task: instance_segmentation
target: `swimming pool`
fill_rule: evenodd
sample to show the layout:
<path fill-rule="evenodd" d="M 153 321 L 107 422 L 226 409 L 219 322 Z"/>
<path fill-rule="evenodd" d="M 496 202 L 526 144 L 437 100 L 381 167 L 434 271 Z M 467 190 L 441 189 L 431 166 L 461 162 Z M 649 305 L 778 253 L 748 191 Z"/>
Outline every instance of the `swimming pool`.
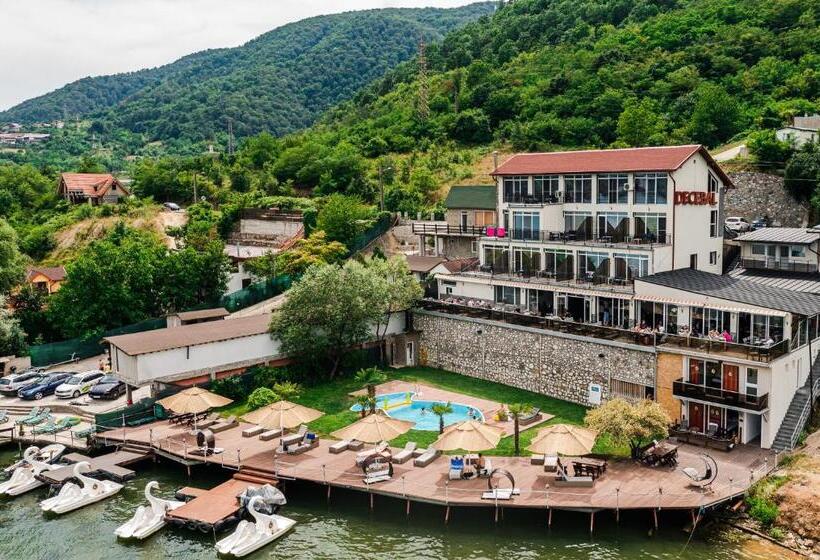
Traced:
<path fill-rule="evenodd" d="M 420 430 L 435 431 L 439 430 L 439 418 L 431 412 L 431 407 L 439 401 L 421 400 L 415 400 L 415 394 L 408 392 L 382 394 L 376 396 L 377 407 L 383 410 L 390 416 L 397 419 L 413 422 L 415 424 L 414 429 Z M 470 418 L 469 413 L 471 409 L 476 420 L 484 421 L 483 414 L 478 410 L 463 404 L 451 403 L 453 412 L 444 416 L 444 422 L 446 426 L 466 420 Z M 350 409 L 359 413 L 362 408 L 358 405 L 354 405 Z"/>

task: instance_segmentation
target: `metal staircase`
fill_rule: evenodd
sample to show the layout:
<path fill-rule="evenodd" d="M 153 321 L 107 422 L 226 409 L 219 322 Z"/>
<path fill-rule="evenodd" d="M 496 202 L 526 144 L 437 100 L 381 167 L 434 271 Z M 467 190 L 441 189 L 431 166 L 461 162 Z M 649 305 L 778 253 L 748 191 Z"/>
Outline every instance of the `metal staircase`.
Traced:
<path fill-rule="evenodd" d="M 813 394 L 816 400 L 820 389 L 820 354 L 812 365 L 812 374 L 808 378 L 806 382 L 795 394 L 780 426 L 772 445 L 772 449 L 776 451 L 793 450 L 801 433 L 808 421 L 811 408 L 810 395 L 812 394 L 810 381 L 814 380 L 814 389 Z"/>

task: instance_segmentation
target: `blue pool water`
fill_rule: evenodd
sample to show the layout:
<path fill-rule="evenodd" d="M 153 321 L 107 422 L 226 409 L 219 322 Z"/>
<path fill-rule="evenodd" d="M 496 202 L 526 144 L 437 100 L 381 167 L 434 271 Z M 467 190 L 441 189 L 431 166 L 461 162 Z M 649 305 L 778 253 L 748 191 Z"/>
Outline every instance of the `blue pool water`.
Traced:
<path fill-rule="evenodd" d="M 415 423 L 414 429 L 420 430 L 435 431 L 439 430 L 439 418 L 431 412 L 431 407 L 438 401 L 420 400 L 414 400 L 412 394 L 404 392 L 380 395 L 376 396 L 377 407 L 385 411 L 394 418 Z M 469 419 L 470 406 L 456 403 L 451 403 L 453 412 L 444 416 L 444 422 L 446 426 Z M 472 409 L 476 420 L 484 420 L 482 413 L 476 409 Z M 357 412 L 361 410 L 360 405 L 354 405 L 350 409 Z M 408 395 L 411 400 L 408 405 Z"/>

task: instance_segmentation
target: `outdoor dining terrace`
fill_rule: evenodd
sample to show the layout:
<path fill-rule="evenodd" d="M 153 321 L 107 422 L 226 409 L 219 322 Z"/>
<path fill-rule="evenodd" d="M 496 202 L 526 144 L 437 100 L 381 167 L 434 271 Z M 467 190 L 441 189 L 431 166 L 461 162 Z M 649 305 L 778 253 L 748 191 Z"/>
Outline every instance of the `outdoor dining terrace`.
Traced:
<path fill-rule="evenodd" d="M 654 247 L 672 245 L 671 234 L 656 234 L 649 231 L 642 235 L 631 235 L 621 230 L 604 230 L 597 232 L 588 229 L 566 230 L 559 231 L 553 230 L 541 230 L 525 228 L 519 229 L 515 228 L 511 229 L 487 227 L 484 233 L 484 240 L 489 241 L 510 240 L 520 242 L 555 243 L 571 245 L 602 247 L 614 247 L 622 249 L 649 249 Z"/>
<path fill-rule="evenodd" d="M 537 313 L 513 304 L 496 303 L 472 298 L 452 298 L 448 300 L 427 298 L 419 302 L 419 307 L 425 310 L 501 322 L 563 333 L 662 349 L 683 349 L 694 350 L 703 353 L 767 363 L 789 352 L 789 340 L 784 340 L 772 345 L 758 344 L 745 344 L 691 335 L 678 335 L 659 332 L 653 329 L 636 327 L 628 329 L 594 323 L 587 323 L 552 315 L 543 316 Z"/>
<path fill-rule="evenodd" d="M 461 272 L 461 274 L 509 281 L 523 282 L 547 286 L 559 287 L 593 287 L 597 290 L 609 291 L 621 293 L 630 294 L 634 291 L 634 276 L 611 276 L 590 271 L 582 273 L 576 273 L 568 271 L 533 270 L 528 269 L 514 270 L 507 268 L 497 269 L 490 265 L 480 265 L 477 270 L 469 270 Z"/>

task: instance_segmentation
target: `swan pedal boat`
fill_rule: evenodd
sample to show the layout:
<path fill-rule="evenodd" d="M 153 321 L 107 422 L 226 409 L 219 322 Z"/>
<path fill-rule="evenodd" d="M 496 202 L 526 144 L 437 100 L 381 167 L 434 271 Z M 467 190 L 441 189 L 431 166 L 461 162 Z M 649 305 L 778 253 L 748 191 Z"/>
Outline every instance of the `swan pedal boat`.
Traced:
<path fill-rule="evenodd" d="M 45 512 L 60 514 L 75 510 L 90 504 L 97 502 L 114 495 L 122 489 L 123 485 L 110 481 L 93 479 L 82 474 L 90 471 L 90 466 L 88 462 L 82 461 L 75 464 L 73 468 L 73 474 L 80 484 L 69 482 L 64 484 L 57 495 L 40 502 L 41 509 Z"/>
<path fill-rule="evenodd" d="M 157 498 L 151 494 L 151 490 L 160 487 L 156 481 L 151 481 L 145 485 L 144 493 L 149 503 L 148 507 L 144 505 L 139 506 L 130 520 L 118 527 L 115 531 L 116 536 L 123 539 L 144 539 L 156 532 L 166 524 L 165 516 L 167 512 L 182 506 L 185 502 Z"/>
<path fill-rule="evenodd" d="M 18 496 L 40 487 L 45 484 L 36 478 L 42 472 L 59 468 L 59 465 L 52 465 L 37 459 L 40 451 L 35 445 L 25 449 L 23 461 L 18 462 L 22 465 L 14 469 L 10 479 L 0 484 L 0 495 Z"/>
<path fill-rule="evenodd" d="M 223 556 L 243 557 L 274 541 L 286 533 L 295 525 L 297 521 L 275 514 L 264 514 L 256 510 L 255 505 L 263 500 L 260 496 L 253 496 L 248 504 L 247 509 L 256 521 L 252 522 L 245 520 L 241 521 L 233 533 L 216 543 L 217 552 Z"/>
<path fill-rule="evenodd" d="M 56 443 L 44 446 L 41 450 L 35 446 L 33 446 L 37 451 L 35 458 L 40 461 L 48 464 L 52 464 L 62 455 L 66 448 L 65 445 Z M 29 464 L 24 452 L 24 458 L 3 469 L 3 473 L 11 475 L 18 468 Z"/>

